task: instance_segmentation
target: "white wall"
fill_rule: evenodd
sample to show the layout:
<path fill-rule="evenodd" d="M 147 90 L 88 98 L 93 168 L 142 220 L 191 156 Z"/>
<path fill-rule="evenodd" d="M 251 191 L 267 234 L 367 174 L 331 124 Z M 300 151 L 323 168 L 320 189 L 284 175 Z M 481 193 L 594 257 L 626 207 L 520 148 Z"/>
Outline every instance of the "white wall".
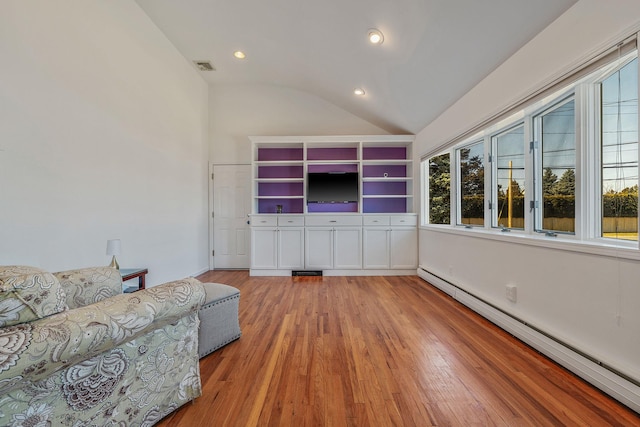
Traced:
<path fill-rule="evenodd" d="M 308 93 L 277 85 L 244 85 L 239 84 L 222 86 L 210 85 L 209 94 L 210 126 L 209 130 L 210 146 L 210 159 L 213 164 L 249 164 L 251 160 L 250 142 L 247 136 L 256 135 L 274 135 L 278 136 L 297 135 L 389 134 L 386 131 L 322 99 Z"/>
<path fill-rule="evenodd" d="M 207 85 L 133 1 L 126 0 L 92 1 L 3 0 L 0 4 L 0 264 L 22 264 L 39 266 L 51 271 L 95 265 L 107 265 L 110 260 L 105 254 L 107 239 L 121 238 L 123 251 L 119 259 L 121 267 L 149 267 L 148 283 L 152 285 L 207 270 L 208 260 L 207 218 L 208 98 Z"/>
<path fill-rule="evenodd" d="M 449 281 L 640 381 L 640 264 L 636 261 L 524 245 L 474 236 L 435 231 L 434 227 L 424 227 L 420 232 L 420 265 Z M 427 153 L 556 76 L 633 29 L 640 30 L 640 10 L 637 0 L 618 0 L 606 3 L 599 0 L 581 0 L 550 26 L 416 136 L 416 151 L 418 155 Z M 518 303 L 510 303 L 505 296 L 506 284 L 516 284 L 518 288 Z"/>

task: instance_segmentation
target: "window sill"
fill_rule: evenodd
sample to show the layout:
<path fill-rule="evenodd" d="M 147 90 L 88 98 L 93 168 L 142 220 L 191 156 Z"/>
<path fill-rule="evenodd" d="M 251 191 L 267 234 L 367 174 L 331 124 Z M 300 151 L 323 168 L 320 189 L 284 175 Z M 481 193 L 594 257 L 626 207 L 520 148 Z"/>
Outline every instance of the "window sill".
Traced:
<path fill-rule="evenodd" d="M 515 230 L 508 233 L 504 233 L 499 229 L 494 230 L 479 227 L 465 228 L 461 226 L 439 225 L 421 225 L 420 230 L 435 232 L 499 241 L 514 244 L 519 244 L 573 252 L 604 256 L 621 259 L 640 260 L 640 252 L 635 241 L 636 247 L 625 246 L 592 240 L 593 241 L 583 241 L 572 238 L 566 237 L 559 233 L 556 237 L 550 237 L 543 234 L 529 234 Z"/>

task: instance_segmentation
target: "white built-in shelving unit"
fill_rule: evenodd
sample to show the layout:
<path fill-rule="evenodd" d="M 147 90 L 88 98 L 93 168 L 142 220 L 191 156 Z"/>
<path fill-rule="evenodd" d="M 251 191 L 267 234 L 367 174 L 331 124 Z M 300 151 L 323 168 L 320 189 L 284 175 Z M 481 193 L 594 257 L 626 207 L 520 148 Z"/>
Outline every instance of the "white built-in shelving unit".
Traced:
<path fill-rule="evenodd" d="M 412 146 L 413 136 L 351 136 L 251 137 L 253 149 L 252 173 L 253 177 L 251 228 L 251 275 L 290 275 L 294 272 L 313 273 L 320 271 L 327 275 L 348 275 L 415 274 L 417 266 L 417 216 L 414 212 Z M 357 173 L 358 194 L 357 200 L 311 203 L 307 202 L 308 178 L 310 173 L 343 173 Z"/>
<path fill-rule="evenodd" d="M 282 206 L 282 213 L 302 214 L 328 212 L 339 213 L 414 213 L 412 154 L 411 149 L 414 136 L 374 135 L 350 136 L 319 136 L 287 137 L 262 136 L 250 137 L 253 149 L 253 205 L 252 210 L 254 214 L 278 213 L 278 205 Z M 312 206 L 306 202 L 307 178 L 309 172 L 357 172 L 359 177 L 359 199 L 356 203 L 325 206 Z"/>

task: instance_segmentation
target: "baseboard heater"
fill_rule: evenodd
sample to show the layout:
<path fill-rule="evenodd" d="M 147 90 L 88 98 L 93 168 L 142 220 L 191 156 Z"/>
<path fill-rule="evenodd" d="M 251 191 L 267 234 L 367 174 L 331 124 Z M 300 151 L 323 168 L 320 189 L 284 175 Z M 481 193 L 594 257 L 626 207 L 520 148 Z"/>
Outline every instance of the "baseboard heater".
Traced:
<path fill-rule="evenodd" d="M 299 271 L 294 270 L 293 272 L 292 270 L 292 276 L 323 276 L 323 272 L 320 270 L 315 271 L 303 270 L 297 270 Z"/>
<path fill-rule="evenodd" d="M 588 382 L 635 411 L 640 413 L 640 383 L 634 379 L 627 376 L 554 338 L 518 319 L 447 281 L 419 266 L 417 272 L 418 276 L 485 318 Z"/>

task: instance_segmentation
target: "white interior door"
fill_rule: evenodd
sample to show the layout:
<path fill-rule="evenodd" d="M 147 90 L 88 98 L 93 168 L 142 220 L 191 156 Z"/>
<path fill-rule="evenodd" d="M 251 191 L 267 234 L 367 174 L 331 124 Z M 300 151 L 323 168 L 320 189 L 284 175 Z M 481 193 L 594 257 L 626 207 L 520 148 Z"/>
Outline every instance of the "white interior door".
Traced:
<path fill-rule="evenodd" d="M 248 269 L 250 265 L 250 227 L 248 223 L 251 203 L 251 165 L 213 165 L 213 264 L 215 269 Z"/>

